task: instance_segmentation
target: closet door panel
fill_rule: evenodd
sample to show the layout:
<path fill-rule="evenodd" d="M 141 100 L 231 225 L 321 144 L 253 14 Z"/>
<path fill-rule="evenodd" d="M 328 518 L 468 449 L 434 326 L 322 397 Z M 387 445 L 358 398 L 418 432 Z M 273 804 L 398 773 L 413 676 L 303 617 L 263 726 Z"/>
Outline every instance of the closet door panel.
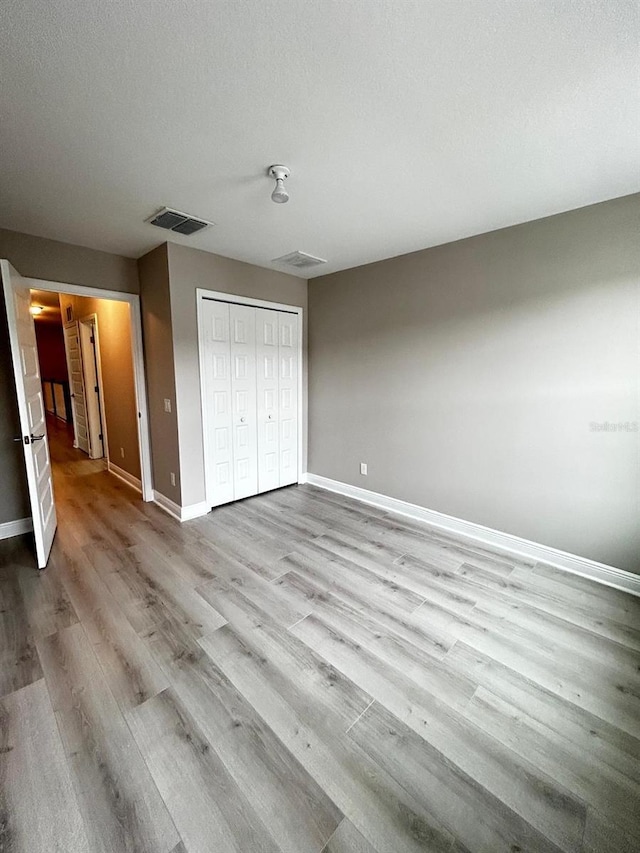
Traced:
<path fill-rule="evenodd" d="M 279 431 L 278 426 L 279 372 L 278 368 L 279 358 L 279 331 L 278 312 L 266 309 L 256 309 L 256 358 L 257 380 L 257 421 L 258 443 L 258 491 L 263 492 L 280 486 L 279 465 Z"/>
<path fill-rule="evenodd" d="M 239 499 L 256 494 L 258 490 L 257 420 L 256 381 L 256 309 L 248 306 L 230 304 L 230 337 L 233 440 L 233 498 Z"/>
<path fill-rule="evenodd" d="M 208 429 L 206 437 L 209 463 L 209 476 L 214 479 L 212 507 L 231 501 L 234 497 L 233 478 L 233 430 L 230 350 L 230 313 L 228 304 L 207 300 L 202 305 L 204 341 L 204 366 L 206 395 L 205 400 Z"/>
<path fill-rule="evenodd" d="M 279 486 L 285 486 L 298 482 L 298 334 L 298 315 L 278 312 L 279 340 L 278 353 L 279 375 Z"/>

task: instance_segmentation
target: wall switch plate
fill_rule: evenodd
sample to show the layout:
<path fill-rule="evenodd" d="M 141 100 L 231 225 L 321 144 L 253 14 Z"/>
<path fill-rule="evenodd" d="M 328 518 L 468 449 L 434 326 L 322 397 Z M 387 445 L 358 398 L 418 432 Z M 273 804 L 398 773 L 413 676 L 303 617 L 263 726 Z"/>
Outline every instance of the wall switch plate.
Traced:
<path fill-rule="evenodd" d="M 120 454 L 123 459 L 125 458 L 125 452 L 123 447 L 121 447 L 120 450 Z"/>
<path fill-rule="evenodd" d="M 164 398 L 164 412 L 169 413 L 171 412 L 171 400 L 167 398 Z"/>
<path fill-rule="evenodd" d="M 363 475 L 368 475 L 368 467 L 367 463 L 360 463 L 360 474 Z"/>
<path fill-rule="evenodd" d="M 175 486 L 176 484 L 176 477 L 174 472 L 171 472 L 170 475 L 170 481 L 172 486 Z"/>

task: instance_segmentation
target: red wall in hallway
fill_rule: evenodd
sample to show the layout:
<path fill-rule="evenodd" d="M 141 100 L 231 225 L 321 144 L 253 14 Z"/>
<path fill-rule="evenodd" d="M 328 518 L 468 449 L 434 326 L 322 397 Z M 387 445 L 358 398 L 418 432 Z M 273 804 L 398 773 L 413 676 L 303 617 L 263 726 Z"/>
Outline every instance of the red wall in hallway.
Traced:
<path fill-rule="evenodd" d="M 68 381 L 68 376 L 64 344 L 63 329 L 61 324 L 35 320 L 35 328 L 42 380 Z"/>

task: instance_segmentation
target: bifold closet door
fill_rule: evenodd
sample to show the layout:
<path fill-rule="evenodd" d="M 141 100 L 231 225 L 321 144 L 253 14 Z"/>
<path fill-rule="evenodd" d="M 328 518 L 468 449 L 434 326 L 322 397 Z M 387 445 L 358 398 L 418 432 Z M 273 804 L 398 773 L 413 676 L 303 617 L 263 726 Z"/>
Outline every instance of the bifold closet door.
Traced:
<path fill-rule="evenodd" d="M 207 472 L 208 495 L 212 507 L 298 482 L 298 315 L 289 313 L 207 299 L 202 302 L 202 327 L 204 402 L 206 420 Z"/>
<path fill-rule="evenodd" d="M 263 492 L 280 487 L 279 451 L 279 312 L 266 309 L 256 309 L 256 356 L 257 378 L 257 424 L 258 446 L 258 491 Z"/>
<path fill-rule="evenodd" d="M 212 483 L 212 507 L 234 500 L 233 457 L 233 429 L 231 375 L 230 329 L 230 304 L 208 300 L 202 303 L 202 327 L 204 352 L 202 361 L 205 387 L 204 403 L 208 428 L 204 437 L 207 447 L 209 463 L 207 474 Z"/>
<path fill-rule="evenodd" d="M 286 486 L 298 482 L 298 369 L 298 339 L 299 331 L 297 314 L 277 312 L 278 316 L 279 406 L 279 486 Z"/>
<path fill-rule="evenodd" d="M 232 304 L 229 306 L 230 318 L 231 391 L 232 395 L 233 447 L 233 497 L 237 500 L 258 493 L 257 403 L 256 389 L 256 309 L 248 306 Z"/>

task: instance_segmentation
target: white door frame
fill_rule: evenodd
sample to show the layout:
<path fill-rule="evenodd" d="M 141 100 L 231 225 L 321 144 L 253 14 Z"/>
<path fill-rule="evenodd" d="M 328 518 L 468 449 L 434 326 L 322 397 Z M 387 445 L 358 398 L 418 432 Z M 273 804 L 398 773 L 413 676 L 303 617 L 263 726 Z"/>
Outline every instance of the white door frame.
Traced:
<path fill-rule="evenodd" d="M 153 501 L 153 490 L 150 440 L 143 349 L 142 325 L 139 295 L 87 286 L 23 277 L 33 289 L 92 298 L 124 302 L 128 304 L 130 309 L 132 347 L 135 391 L 138 416 L 138 441 L 140 454 L 142 501 Z"/>
<path fill-rule="evenodd" d="M 221 301 L 232 304 L 248 305 L 253 307 L 284 311 L 298 315 L 298 345 L 297 349 L 298 367 L 298 390 L 297 399 L 298 437 L 298 484 L 305 482 L 303 450 L 303 311 L 302 307 L 268 301 L 200 288 L 196 288 L 196 294 L 201 400 L 203 435 L 205 486 L 205 499 L 209 507 L 213 506 L 212 486 L 207 475 L 210 468 L 208 445 L 206 439 L 208 426 L 206 412 L 206 391 L 204 381 L 204 334 L 202 304 L 205 299 Z"/>

